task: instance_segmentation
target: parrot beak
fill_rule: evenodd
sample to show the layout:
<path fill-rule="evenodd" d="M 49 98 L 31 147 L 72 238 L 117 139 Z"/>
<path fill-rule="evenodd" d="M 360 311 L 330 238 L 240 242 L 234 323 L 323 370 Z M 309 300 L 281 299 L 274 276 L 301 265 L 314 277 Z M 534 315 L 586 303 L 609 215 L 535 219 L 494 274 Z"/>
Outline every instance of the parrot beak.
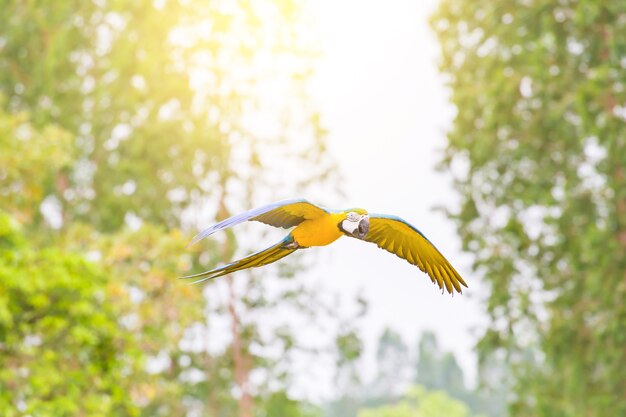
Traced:
<path fill-rule="evenodd" d="M 365 216 L 359 223 L 357 228 L 353 231 L 353 236 L 360 239 L 364 239 L 366 236 L 369 230 L 369 217 Z"/>

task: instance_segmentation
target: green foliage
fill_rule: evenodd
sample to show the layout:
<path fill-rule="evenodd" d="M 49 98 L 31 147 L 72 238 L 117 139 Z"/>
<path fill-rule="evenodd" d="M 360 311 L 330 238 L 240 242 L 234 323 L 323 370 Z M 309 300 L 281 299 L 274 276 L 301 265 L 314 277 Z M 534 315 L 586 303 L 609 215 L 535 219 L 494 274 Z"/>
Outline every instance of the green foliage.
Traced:
<path fill-rule="evenodd" d="M 452 396 L 459 399 L 467 400 L 468 392 L 465 387 L 463 371 L 458 364 L 454 355 L 450 352 L 442 352 L 438 344 L 435 334 L 429 331 L 422 333 L 418 348 L 418 357 L 415 382 L 424 386 L 429 389 L 445 390 Z"/>
<path fill-rule="evenodd" d="M 312 317 L 322 310 L 313 293 L 293 277 L 300 264 L 237 277 L 236 285 L 228 288 L 226 279 L 206 287 L 191 287 L 174 277 L 208 267 L 248 249 L 228 234 L 225 244 L 208 243 L 186 252 L 187 237 L 179 230 L 201 220 L 205 223 L 256 204 L 257 194 L 272 194 L 289 163 L 300 168 L 290 179 L 288 190 L 328 176 L 319 117 L 306 101 L 310 52 L 298 34 L 301 9 L 296 1 L 225 2 L 221 1 L 67 1 L 7 1 L 0 8 L 0 209 L 9 213 L 14 220 L 0 216 L 0 248 L 7 248 L 10 258 L 0 281 L 0 295 L 7 305 L 0 314 L 3 325 L 15 325 L 23 317 L 55 314 L 41 320 L 49 327 L 2 332 L 7 342 L 0 342 L 4 382 L 13 379 L 21 384 L 0 387 L 3 408 L 38 415 L 112 415 L 181 416 L 191 414 L 222 416 L 246 414 L 234 392 L 246 385 L 252 370 L 268 377 L 247 389 L 258 406 L 308 415 L 316 412 L 282 394 L 291 377 L 290 354 L 299 344 L 288 323 L 271 329 L 256 318 L 280 308 Z M 225 340 L 222 347 L 209 349 L 213 339 Z M 227 333 L 214 322 L 233 324 Z M 234 337 L 239 337 L 240 349 L 235 354 Z M 14 221 L 21 224 L 21 232 L 12 231 Z M 44 281 L 46 267 L 55 278 Z M 297 148 L 286 138 L 297 135 Z M 103 328 L 87 328 L 89 320 Z M 264 291 L 270 281 L 275 291 Z"/>
<path fill-rule="evenodd" d="M 376 357 L 377 361 L 377 374 L 371 387 L 371 395 L 381 401 L 388 401 L 394 398 L 403 392 L 410 377 L 410 371 L 408 349 L 400 334 L 387 327 L 379 337 Z"/>
<path fill-rule="evenodd" d="M 297 4 L 288 0 L 272 14 L 261 11 L 277 7 L 270 0 L 224 7 L 220 1 L 156 2 L 151 0 L 99 2 L 68 0 L 61 2 L 5 2 L 0 13 L 0 90 L 7 98 L 4 107 L 13 111 L 29 111 L 37 127 L 55 125 L 75 137 L 76 163 L 45 191 L 54 194 L 61 204 L 66 221 L 83 220 L 104 231 L 118 231 L 129 213 L 147 221 L 172 227 L 179 225 L 181 213 L 192 203 L 200 203 L 202 197 L 223 192 L 229 178 L 246 181 L 254 175 L 261 178 L 262 155 L 257 148 L 263 137 L 256 132 L 249 122 L 255 111 L 266 111 L 261 93 L 264 82 L 270 82 L 258 66 L 259 56 L 298 57 L 298 65 L 272 69 L 288 96 L 304 105 L 303 86 L 307 78 L 307 52 L 298 38 L 293 20 L 297 18 Z M 301 141 L 308 144 L 308 162 L 324 166 L 318 159 L 322 152 L 321 132 L 315 112 L 306 110 L 296 121 L 291 100 L 281 108 L 271 110 L 283 113 L 277 127 L 268 116 L 265 122 L 279 133 L 287 129 L 300 129 Z M 232 149 L 247 155 L 236 167 Z"/>
<path fill-rule="evenodd" d="M 441 389 L 445 388 L 450 383 L 455 384 L 463 381 L 458 381 L 458 374 L 456 366 L 451 367 L 445 366 L 444 362 L 449 362 L 444 359 L 439 347 L 435 334 L 430 331 L 422 333 L 418 348 L 418 358 L 416 374 L 416 381 L 428 388 Z M 446 368 L 446 371 L 441 372 L 441 368 Z"/>
<path fill-rule="evenodd" d="M 0 414 L 7 417 L 21 415 L 56 416 L 91 415 L 137 415 L 137 409 L 131 399 L 127 377 L 134 365 L 134 358 L 139 355 L 138 347 L 129 333 L 118 320 L 119 310 L 112 298 L 105 273 L 78 255 L 55 248 L 33 248 L 11 218 L 0 210 L 0 361 L 3 365 L 0 371 Z"/>
<path fill-rule="evenodd" d="M 335 339 L 336 368 L 334 385 L 336 396 L 325 407 L 324 413 L 325 417 L 355 417 L 362 400 L 364 387 L 362 383 L 359 366 L 363 351 L 363 342 L 355 326 L 360 318 L 364 316 L 367 310 L 368 306 L 365 300 L 359 297 L 359 310 L 350 318 L 342 320 L 339 331 Z"/>
<path fill-rule="evenodd" d="M 359 410 L 358 417 L 470 417 L 469 408 L 461 402 L 452 398 L 442 391 L 428 391 L 423 387 L 418 385 L 411 388 L 403 399 L 394 404 L 368 409 Z"/>
<path fill-rule="evenodd" d="M 101 229 L 113 230 L 122 226 L 126 212 L 133 212 L 149 221 L 173 223 L 172 202 L 164 198 L 171 189 L 181 187 L 182 203 L 187 202 L 191 191 L 198 190 L 199 178 L 191 174 L 194 161 L 204 173 L 210 164 L 196 161 L 196 150 L 218 155 L 216 127 L 200 122 L 208 118 L 181 117 L 182 113 L 193 114 L 190 108 L 193 97 L 186 68 L 174 66 L 174 48 L 167 40 L 170 32 L 184 15 L 184 10 L 174 2 L 167 2 L 163 10 L 153 7 L 151 1 L 134 2 L 132 7 L 122 2 L 102 3 L 75 1 L 57 2 L 7 2 L 0 16 L 4 42 L 0 89 L 9 99 L 8 104 L 11 109 L 29 109 L 38 125 L 56 124 L 75 135 L 81 163 L 64 177 L 64 183 L 55 190 L 70 218 L 87 219 Z M 175 110 L 165 118 L 163 108 L 169 104 Z"/>
<path fill-rule="evenodd" d="M 508 382 L 506 378 L 506 367 L 492 359 L 483 361 L 478 370 L 478 378 L 481 384 L 475 389 L 467 389 L 464 374 L 453 353 L 444 351 L 439 345 L 436 336 L 433 332 L 426 331 L 421 336 L 418 347 L 418 357 L 416 366 L 415 383 L 431 390 L 442 390 L 452 397 L 466 404 L 473 413 L 480 413 L 495 417 L 502 417 L 506 415 L 506 400 L 508 392 Z"/>
<path fill-rule="evenodd" d="M 597 416 L 626 414 L 626 349 L 626 279 L 626 130 L 624 104 L 626 100 L 626 36 L 626 7 L 623 2 L 600 1 L 590 2 L 535 1 L 460 2 L 443 0 L 432 24 L 442 44 L 442 67 L 452 91 L 452 100 L 457 109 L 443 167 L 454 166 L 456 187 L 463 201 L 454 213 L 465 249 L 475 254 L 475 271 L 484 277 L 491 290 L 485 304 L 492 323 L 479 345 L 483 361 L 494 355 L 505 357 L 516 379 L 515 396 L 511 409 L 513 416 Z"/>
<path fill-rule="evenodd" d="M 286 393 L 282 392 L 277 392 L 270 395 L 263 407 L 262 406 L 263 411 L 257 415 L 260 417 L 287 416 L 292 417 L 321 417 L 322 415 L 321 410 L 313 406 L 290 399 Z"/>
<path fill-rule="evenodd" d="M 207 359 L 204 352 L 194 352 L 179 348 L 188 327 L 204 322 L 202 292 L 175 279 L 182 269 L 189 268 L 191 256 L 184 250 L 187 239 L 177 230 L 168 230 L 147 224 L 136 231 L 124 230 L 114 234 L 98 234 L 85 225 L 77 225 L 69 229 L 59 243 L 74 250 L 86 252 L 97 259 L 100 266 L 110 279 L 107 286 L 112 301 L 120 311 L 120 317 L 127 331 L 131 333 L 142 351 L 142 362 L 161 362 L 160 370 L 154 371 L 143 366 L 128 375 L 136 391 L 135 399 L 141 404 L 144 415 L 158 415 L 168 413 L 175 415 L 184 415 L 185 406 L 179 401 L 183 394 L 194 390 L 185 381 L 185 375 Z"/>
<path fill-rule="evenodd" d="M 12 114 L 5 111 L 0 106 L 0 163 L 0 206 L 21 221 L 31 223 L 40 217 L 38 208 L 58 179 L 58 175 L 68 169 L 73 159 L 72 137 L 67 132 L 52 125 L 48 125 L 42 128 L 34 127 L 27 112 Z M 0 94 L 0 105 L 6 101 Z"/>
<path fill-rule="evenodd" d="M 351 361 L 346 360 L 340 344 L 338 347 L 339 365 L 336 386 L 341 393 L 335 400 L 327 404 L 325 417 L 355 417 L 363 415 L 379 415 L 438 416 L 450 412 L 454 413 L 460 410 L 458 403 L 470 415 L 501 417 L 506 415 L 505 402 L 508 391 L 506 368 L 496 361 L 486 361 L 482 363 L 478 374 L 483 385 L 475 389 L 466 389 L 463 372 L 453 353 L 442 350 L 434 333 L 427 331 L 422 334 L 417 349 L 417 361 L 413 362 L 409 357 L 409 350 L 401 335 L 390 329 L 385 329 L 381 334 L 378 341 L 377 362 L 377 372 L 371 380 L 363 384 L 353 368 L 360 356 L 353 356 Z M 407 383 L 412 379 L 417 387 L 411 388 Z M 446 408 L 448 402 L 452 404 L 450 409 Z"/>
<path fill-rule="evenodd" d="M 352 363 L 361 357 L 363 347 L 361 339 L 355 330 L 351 329 L 341 333 L 336 337 L 336 344 L 338 352 L 338 363 L 340 366 L 344 364 Z"/>

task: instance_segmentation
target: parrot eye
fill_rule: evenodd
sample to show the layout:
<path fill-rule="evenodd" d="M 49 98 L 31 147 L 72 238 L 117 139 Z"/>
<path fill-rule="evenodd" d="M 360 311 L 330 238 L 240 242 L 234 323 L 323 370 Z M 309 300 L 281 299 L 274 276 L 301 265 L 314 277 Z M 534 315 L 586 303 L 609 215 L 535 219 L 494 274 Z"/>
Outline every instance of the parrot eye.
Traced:
<path fill-rule="evenodd" d="M 346 217 L 348 221 L 350 221 L 354 222 L 358 221 L 359 217 L 359 216 L 357 213 L 353 212 L 349 212 Z"/>

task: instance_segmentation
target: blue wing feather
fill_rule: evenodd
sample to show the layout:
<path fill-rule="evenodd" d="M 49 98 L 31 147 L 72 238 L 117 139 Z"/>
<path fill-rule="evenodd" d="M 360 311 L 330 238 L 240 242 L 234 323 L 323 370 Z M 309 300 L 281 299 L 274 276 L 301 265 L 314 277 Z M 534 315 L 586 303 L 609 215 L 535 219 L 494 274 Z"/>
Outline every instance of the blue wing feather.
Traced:
<path fill-rule="evenodd" d="M 317 208 L 323 212 L 328 211 L 309 202 L 305 199 L 289 199 L 280 201 L 260 207 L 252 209 L 242 213 L 235 215 L 212 226 L 203 230 L 194 237 L 188 245 L 188 247 L 218 231 L 228 228 L 249 220 L 256 220 L 276 226 L 288 228 L 293 226 L 304 220 L 304 218 L 291 216 L 272 216 L 268 219 L 264 218 L 256 218 L 258 217 L 289 205 L 300 204 L 304 203 Z M 290 217 L 290 219 L 285 218 Z"/>

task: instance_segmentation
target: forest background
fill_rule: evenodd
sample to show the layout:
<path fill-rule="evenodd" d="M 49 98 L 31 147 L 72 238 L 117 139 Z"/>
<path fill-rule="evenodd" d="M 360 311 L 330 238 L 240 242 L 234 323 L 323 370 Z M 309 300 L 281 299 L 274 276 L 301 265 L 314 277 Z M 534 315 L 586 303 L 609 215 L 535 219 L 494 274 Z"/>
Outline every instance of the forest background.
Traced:
<path fill-rule="evenodd" d="M 361 162 L 361 147 L 375 148 L 378 159 L 403 162 L 407 171 L 421 169 L 392 151 L 394 126 L 378 132 L 378 142 L 357 139 L 337 148 L 314 96 L 316 66 L 322 55 L 310 18 L 310 3 L 294 1 L 0 1 L 0 414 L 8 416 L 138 415 L 431 417 L 440 416 L 597 416 L 626 414 L 626 257 L 626 6 L 606 1 L 438 2 L 429 22 L 441 49 L 436 56 L 452 109 L 445 142 L 435 156 L 456 198 L 442 207 L 454 224 L 467 263 L 462 265 L 478 313 L 472 341 L 478 352 L 469 378 L 452 347 L 442 347 L 439 327 L 458 319 L 415 303 L 434 331 L 415 326 L 415 334 L 382 327 L 371 344 L 370 366 L 364 358 L 375 304 L 365 278 L 362 292 L 338 291 L 324 282 L 318 265 L 328 260 L 316 252 L 201 287 L 190 287 L 175 278 L 256 249 L 272 235 L 252 224 L 187 250 L 188 239 L 198 227 L 256 205 L 293 195 L 323 197 L 322 203 L 342 202 L 359 177 L 358 187 L 371 187 L 367 172 L 389 179 L 371 159 Z M 419 295 L 445 307 L 465 302 L 441 297 L 416 270 L 407 269 L 398 275 L 425 282 Z M 389 189 L 410 191 L 412 206 L 425 205 L 410 177 L 400 179 Z M 354 107 L 372 92 L 362 81 L 353 93 Z M 332 280 L 364 278 L 340 268 Z M 399 276 L 380 268 L 376 274 L 387 283 Z M 428 137 L 410 137 L 419 149 L 430 146 Z M 402 71 L 400 65 L 387 67 L 389 80 Z M 344 153 L 362 165 L 340 165 Z M 422 114 L 407 109 L 407 120 L 421 120 Z M 324 382 L 317 372 L 321 364 L 329 378 Z M 326 383 L 328 395 L 314 395 Z M 380 34 L 375 40 L 396 42 Z"/>

